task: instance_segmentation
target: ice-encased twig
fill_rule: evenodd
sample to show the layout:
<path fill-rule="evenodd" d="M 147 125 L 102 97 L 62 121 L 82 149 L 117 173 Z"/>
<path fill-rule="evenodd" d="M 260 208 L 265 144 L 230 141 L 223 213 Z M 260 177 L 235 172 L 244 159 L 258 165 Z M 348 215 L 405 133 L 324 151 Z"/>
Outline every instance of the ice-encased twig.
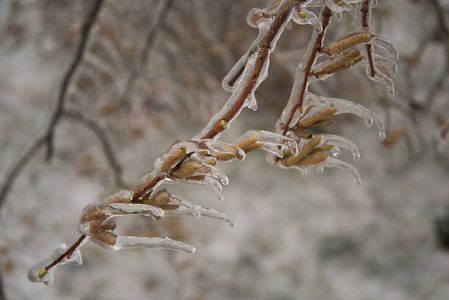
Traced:
<path fill-rule="evenodd" d="M 204 138 L 218 138 L 221 133 L 228 128 L 233 120 L 239 115 L 243 108 L 249 106 L 254 109 L 256 104 L 254 94 L 255 91 L 267 75 L 271 52 L 275 49 L 278 40 L 290 19 L 290 12 L 294 4 L 288 1 L 284 1 L 279 3 L 275 8 L 270 10 L 270 16 L 268 17 L 262 13 L 260 17 L 256 17 L 257 21 L 253 23 L 259 27 L 259 35 L 249 49 L 225 78 L 224 83 L 224 88 L 233 92 L 225 105 L 217 114 L 213 116 L 209 123 L 195 138 L 201 139 Z"/>
<path fill-rule="evenodd" d="M 281 134 L 285 135 L 291 125 L 295 124 L 297 120 L 294 116 L 298 116 L 299 110 L 297 109 L 303 102 L 309 83 L 309 75 L 312 67 L 316 60 L 319 48 L 321 47 L 325 32 L 330 22 L 329 8 L 323 5 L 322 4 L 319 16 L 319 20 L 320 28 L 314 28 L 307 50 L 302 59 L 295 70 L 293 87 L 287 103 L 281 115 L 277 121 L 275 127 L 275 132 Z"/>
<path fill-rule="evenodd" d="M 106 213 L 112 217 L 113 216 L 137 215 L 150 216 L 154 218 L 160 218 L 164 216 L 164 211 L 157 207 L 150 205 L 142 204 L 112 203 L 111 202 L 105 210 Z"/>
<path fill-rule="evenodd" d="M 336 114 L 348 113 L 356 115 L 362 118 L 364 122 L 367 127 L 371 127 L 373 123 L 377 126 L 379 134 L 379 139 L 384 141 L 385 137 L 385 129 L 383 124 L 378 114 L 370 110 L 359 104 L 350 101 L 337 98 L 326 97 L 318 96 L 308 92 L 306 98 L 306 103 L 310 105 L 325 105 L 328 107 L 333 107 L 337 108 Z"/>
<path fill-rule="evenodd" d="M 145 237 L 123 236 L 118 236 L 115 246 L 111 246 L 110 250 L 117 250 L 138 248 L 159 249 L 176 250 L 180 251 L 184 251 L 190 254 L 195 252 L 195 247 L 191 245 L 186 244 L 179 241 L 173 240 L 167 237 Z"/>
<path fill-rule="evenodd" d="M 252 136 L 257 137 L 257 142 L 264 144 L 260 149 L 264 150 L 268 152 L 271 152 L 279 157 L 282 157 L 278 151 L 273 150 L 273 146 L 285 148 L 295 155 L 297 154 L 298 150 L 297 143 L 293 140 L 285 136 L 275 133 L 267 131 L 259 130 L 249 130 L 231 143 L 236 144 Z"/>
<path fill-rule="evenodd" d="M 331 144 L 335 146 L 344 148 L 350 151 L 353 155 L 353 159 L 357 161 L 360 159 L 360 153 L 356 145 L 350 140 L 343 137 L 337 135 L 323 134 L 322 137 L 321 144 L 320 142 L 319 146 L 326 144 Z"/>
<path fill-rule="evenodd" d="M 29 269 L 28 274 L 28 279 L 33 282 L 42 282 L 47 285 L 49 285 L 53 282 L 54 278 L 54 271 L 56 267 L 62 265 L 74 262 L 78 266 L 82 264 L 82 258 L 79 249 L 81 247 L 88 241 L 89 237 L 87 237 L 78 232 L 74 232 L 67 241 L 57 247 L 50 256 L 49 258 L 43 260 Z"/>

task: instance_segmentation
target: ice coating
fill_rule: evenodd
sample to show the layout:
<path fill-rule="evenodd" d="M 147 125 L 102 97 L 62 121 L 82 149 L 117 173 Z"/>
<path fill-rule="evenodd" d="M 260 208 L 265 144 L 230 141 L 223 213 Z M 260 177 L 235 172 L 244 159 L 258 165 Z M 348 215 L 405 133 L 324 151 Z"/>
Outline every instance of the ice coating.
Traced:
<path fill-rule="evenodd" d="M 379 135 L 379 139 L 383 140 L 385 137 L 385 129 L 383 124 L 378 114 L 370 110 L 359 104 L 350 101 L 337 98 L 323 97 L 308 93 L 307 99 L 307 103 L 318 105 L 325 105 L 329 107 L 333 107 L 337 108 L 337 112 L 335 114 L 349 113 L 362 117 L 367 127 L 371 127 L 374 121 L 378 129 Z"/>
<path fill-rule="evenodd" d="M 205 175 L 214 177 L 220 181 L 222 185 L 226 185 L 229 184 L 229 180 L 225 173 L 219 169 L 213 166 L 204 164 L 201 164 L 201 167 L 196 170 L 191 176 Z"/>
<path fill-rule="evenodd" d="M 74 263 L 78 266 L 82 264 L 82 258 L 79 249 L 81 247 L 88 241 L 88 237 L 85 236 L 78 232 L 74 232 L 67 241 L 57 247 L 50 256 L 49 258 L 43 260 L 29 269 L 28 274 L 28 279 L 33 282 L 42 282 L 47 285 L 49 285 L 53 282 L 54 278 L 54 271 L 56 268 L 58 266 L 70 263 Z M 71 254 L 66 252 L 73 247 Z"/>
<path fill-rule="evenodd" d="M 255 94 L 251 94 L 249 98 L 247 107 L 250 109 L 254 111 L 258 111 L 257 110 L 258 107 L 256 99 L 254 95 Z"/>
<path fill-rule="evenodd" d="M 383 48 L 388 51 L 388 52 L 393 60 L 398 61 L 399 59 L 399 53 L 391 42 L 385 38 L 379 36 L 375 36 L 371 41 L 372 41 L 373 45 L 375 45 Z"/>
<path fill-rule="evenodd" d="M 295 70 L 293 87 L 288 101 L 281 115 L 277 121 L 275 126 L 275 130 L 278 134 L 284 132 L 284 127 L 295 123 L 291 122 L 288 124 L 286 123 L 289 122 L 290 114 L 293 110 L 299 99 L 301 99 L 301 95 L 305 96 L 304 95 L 308 88 L 309 83 L 308 76 L 305 72 L 308 60 L 313 60 L 313 64 L 316 59 L 316 53 L 315 44 L 319 37 L 324 35 L 327 28 L 318 30 L 318 29 L 313 30 L 312 36 L 309 43 L 307 50 L 302 59 Z M 320 12 L 319 23 L 322 24 L 324 7 Z M 296 111 L 294 116 L 298 116 L 297 111 Z M 311 2 L 311 4 L 315 2 Z"/>
<path fill-rule="evenodd" d="M 266 151 L 271 152 L 276 155 L 280 153 L 277 151 L 273 151 L 273 146 L 286 148 L 295 155 L 298 153 L 298 149 L 297 144 L 294 140 L 282 135 L 275 133 L 267 131 L 259 130 L 250 130 L 237 139 L 233 141 L 233 145 L 251 136 L 257 136 L 257 142 L 265 144 L 260 148 Z M 278 156 L 281 157 L 283 156 Z"/>
<path fill-rule="evenodd" d="M 297 24 L 302 25 L 309 24 L 317 28 L 320 27 L 320 23 L 318 20 L 317 16 L 312 12 L 308 10 L 303 6 L 302 7 L 301 5 L 300 10 L 296 9 L 291 11 L 291 20 Z"/>
<path fill-rule="evenodd" d="M 111 203 L 105 210 L 106 213 L 112 216 L 129 215 L 137 215 L 150 216 L 154 218 L 160 218 L 164 216 L 164 211 L 161 209 L 151 205 L 141 204 Z"/>
<path fill-rule="evenodd" d="M 195 205 L 184 199 L 171 195 L 170 199 L 169 200 L 169 204 L 174 205 L 181 206 L 187 208 L 192 215 L 197 219 L 200 219 L 201 217 L 201 209 L 202 207 L 198 205 Z"/>
<path fill-rule="evenodd" d="M 212 177 L 205 176 L 205 178 L 201 180 L 185 180 L 186 183 L 190 183 L 198 185 L 205 185 L 212 189 L 216 195 L 218 200 L 223 200 L 224 198 L 222 194 L 221 195 L 222 187 L 222 186 L 218 180 Z"/>
<path fill-rule="evenodd" d="M 373 80 L 381 83 L 386 86 L 388 96 L 393 96 L 395 91 L 393 80 L 382 72 L 379 69 L 375 68 L 375 72 L 373 77 L 369 68 L 367 68 L 366 71 L 367 76 Z"/>
<path fill-rule="evenodd" d="M 230 226 L 234 227 L 235 223 L 232 218 L 231 218 L 225 214 L 212 209 L 200 206 L 195 206 L 195 208 L 190 208 L 171 210 L 167 211 L 166 214 L 167 217 L 175 217 L 188 216 L 196 213 L 196 211 L 200 213 L 201 217 L 205 217 L 223 220 L 229 223 Z"/>
<path fill-rule="evenodd" d="M 245 152 L 232 144 L 227 143 L 210 139 L 211 140 L 202 140 L 202 143 L 208 147 L 211 151 L 209 152 L 213 155 L 219 153 L 224 153 L 231 154 L 235 156 L 235 159 L 242 160 L 244 159 L 246 155 Z"/>
<path fill-rule="evenodd" d="M 356 168 L 350 164 L 347 163 L 337 159 L 336 158 L 328 157 L 326 160 L 317 164 L 316 167 L 338 168 L 345 171 L 349 172 L 353 178 L 355 183 L 358 185 L 362 184 L 361 183 L 361 179 L 359 174 Z"/>
<path fill-rule="evenodd" d="M 235 90 L 235 83 L 238 81 L 244 70 L 248 59 L 248 52 L 242 56 L 236 64 L 232 67 L 230 71 L 224 78 L 222 82 L 222 86 L 225 91 L 232 92 Z"/>
<path fill-rule="evenodd" d="M 160 249 L 164 249 L 173 250 L 184 251 L 190 254 L 195 252 L 195 247 L 181 242 L 179 241 L 173 240 L 167 237 L 150 237 L 152 238 L 145 237 L 123 236 L 118 236 L 116 243 L 110 250 L 114 250 L 131 249 L 137 248 Z"/>
<path fill-rule="evenodd" d="M 340 136 L 335 135 L 323 134 L 320 146 L 326 144 L 331 144 L 338 147 L 344 148 L 352 152 L 354 161 L 358 161 L 360 158 L 360 153 L 356 145 L 350 140 Z"/>
<path fill-rule="evenodd" d="M 384 66 L 388 68 L 390 77 L 393 77 L 397 75 L 398 67 L 397 63 L 394 59 L 383 56 L 376 54 L 373 55 L 375 65 L 380 66 Z"/>
<path fill-rule="evenodd" d="M 231 123 L 240 113 L 243 108 L 248 106 L 255 111 L 256 107 L 254 92 L 267 76 L 270 59 L 270 54 L 274 51 L 277 41 L 285 28 L 291 17 L 290 13 L 294 5 L 285 0 L 278 3 L 272 8 L 265 10 L 256 9 L 252 10 L 248 16 L 248 23 L 252 26 L 257 26 L 259 30 L 259 35 L 247 51 L 238 62 L 225 77 L 222 84 L 224 89 L 233 92 L 225 105 L 217 114 L 213 116 L 209 123 L 195 138 L 200 139 L 207 137 L 216 139 Z M 224 121 L 226 126 L 219 130 L 214 129 L 219 123 Z M 227 114 L 232 110 L 232 115 Z M 243 96 L 243 103 L 241 104 Z"/>

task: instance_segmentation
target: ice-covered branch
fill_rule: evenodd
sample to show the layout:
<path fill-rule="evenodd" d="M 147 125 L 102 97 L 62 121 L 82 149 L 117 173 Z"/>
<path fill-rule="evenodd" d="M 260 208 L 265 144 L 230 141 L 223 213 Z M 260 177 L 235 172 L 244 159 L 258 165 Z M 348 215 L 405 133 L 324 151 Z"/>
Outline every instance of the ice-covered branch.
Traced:
<path fill-rule="evenodd" d="M 219 199 L 224 198 L 221 194 L 222 185 L 228 185 L 229 179 L 216 165 L 220 162 L 242 161 L 248 153 L 260 149 L 268 152 L 268 161 L 283 168 L 294 168 L 304 173 L 314 166 L 321 173 L 325 166 L 347 170 L 360 185 L 360 175 L 355 167 L 337 158 L 342 148 L 350 151 L 355 161 L 360 158 L 359 150 L 353 142 L 343 137 L 322 132 L 324 128 L 333 124 L 335 115 L 348 113 L 360 116 L 368 127 L 377 124 L 380 139 L 385 139 L 385 130 L 379 116 L 365 107 L 347 100 L 316 95 L 307 90 L 312 81 L 321 80 L 361 63 L 367 64 L 368 76 L 387 85 L 389 93 L 393 91 L 391 78 L 378 70 L 377 65 L 387 67 L 391 74 L 396 74 L 397 52 L 391 43 L 368 30 L 373 1 L 369 0 L 282 0 L 267 8 L 250 10 L 247 20 L 249 25 L 259 29 L 259 34 L 247 51 L 223 80 L 223 88 L 232 94 L 220 111 L 214 115 L 206 127 L 191 139 L 179 140 L 172 144 L 168 150 L 155 160 L 152 172 L 146 175 L 130 190 L 123 190 L 85 208 L 81 213 L 78 231 L 65 243 L 58 247 L 52 255 L 32 268 L 29 273 L 30 280 L 52 283 L 54 267 L 70 262 L 81 263 L 80 247 L 89 239 L 107 250 L 138 248 L 181 250 L 192 254 L 195 248 L 180 241 L 175 241 L 165 237 L 144 237 L 120 236 L 114 233 L 116 224 L 112 219 L 121 216 L 143 215 L 156 220 L 166 217 L 193 216 L 198 219 L 203 216 L 223 220 L 234 226 L 233 220 L 225 214 L 212 209 L 196 205 L 168 192 L 162 185 L 184 183 L 206 185 L 214 191 Z M 288 102 L 275 126 L 275 132 L 251 129 L 230 143 L 217 140 L 246 106 L 256 111 L 257 105 L 254 93 L 267 76 L 271 55 L 279 38 L 290 21 L 300 25 L 308 24 L 314 27 L 307 50 L 295 71 L 293 87 Z M 339 20 L 343 11 L 347 11 L 353 19 L 353 28 L 334 42 L 324 45 L 325 35 L 333 16 Z M 388 55 L 384 57 L 374 53 L 372 45 L 384 48 Z M 312 11 L 310 7 L 320 7 L 318 18 Z M 317 64 L 318 58 L 324 59 Z"/>

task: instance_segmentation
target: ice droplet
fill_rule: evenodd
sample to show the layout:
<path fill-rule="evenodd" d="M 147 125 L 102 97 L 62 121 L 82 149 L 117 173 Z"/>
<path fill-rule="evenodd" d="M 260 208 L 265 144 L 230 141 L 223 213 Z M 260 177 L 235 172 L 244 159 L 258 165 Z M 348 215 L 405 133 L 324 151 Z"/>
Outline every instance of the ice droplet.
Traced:
<path fill-rule="evenodd" d="M 360 159 L 360 153 L 356 145 L 350 140 L 340 136 L 336 135 L 332 135 L 324 134 L 322 140 L 321 144 L 332 144 L 332 145 L 344 148 L 350 151 L 353 155 L 353 159 L 357 161 Z"/>

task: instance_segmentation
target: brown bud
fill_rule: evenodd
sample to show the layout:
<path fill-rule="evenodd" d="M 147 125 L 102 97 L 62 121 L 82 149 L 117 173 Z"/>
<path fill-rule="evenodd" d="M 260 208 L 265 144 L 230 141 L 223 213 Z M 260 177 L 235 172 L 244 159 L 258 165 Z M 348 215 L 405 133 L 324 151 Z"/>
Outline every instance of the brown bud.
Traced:
<path fill-rule="evenodd" d="M 265 145 L 262 143 L 255 143 L 251 145 L 244 149 L 245 153 L 248 153 L 255 150 L 262 148 Z"/>
<path fill-rule="evenodd" d="M 310 133 L 303 130 L 303 128 L 296 128 L 298 129 L 294 129 L 293 132 L 297 137 L 304 139 L 309 139 L 313 137 L 313 134 Z"/>
<path fill-rule="evenodd" d="M 110 222 L 105 223 L 101 225 L 101 229 L 104 231 L 114 231 L 117 225 L 114 221 L 110 221 Z"/>
<path fill-rule="evenodd" d="M 160 190 L 155 194 L 144 202 L 144 204 L 148 204 L 156 207 L 160 207 L 168 202 L 170 198 L 171 195 L 165 188 Z"/>
<path fill-rule="evenodd" d="M 92 212 L 86 212 L 81 215 L 80 219 L 80 223 L 85 223 L 93 221 L 104 221 L 108 216 L 105 211 L 104 209 L 100 209 Z"/>
<path fill-rule="evenodd" d="M 201 163 L 192 159 L 191 159 L 184 161 L 178 169 L 174 172 L 174 176 L 181 179 L 184 178 L 192 176 L 198 169 L 200 166 L 201 168 Z"/>
<path fill-rule="evenodd" d="M 359 50 L 352 50 L 348 51 L 339 57 L 321 66 L 318 70 L 312 73 L 317 77 L 323 74 L 332 74 L 337 72 L 342 71 L 360 62 L 363 58 Z"/>
<path fill-rule="evenodd" d="M 337 112 L 337 108 L 327 108 L 305 119 L 299 121 L 297 124 L 298 127 L 307 128 L 311 127 L 313 125 L 317 122 L 322 120 L 336 113 Z"/>
<path fill-rule="evenodd" d="M 304 166 L 316 164 L 323 161 L 327 159 L 327 154 L 323 152 L 316 152 L 318 153 L 314 153 L 306 157 L 302 160 L 295 165 L 297 166 Z"/>
<path fill-rule="evenodd" d="M 323 135 L 316 135 L 315 137 L 300 149 L 299 150 L 297 155 L 291 155 L 287 156 L 282 159 L 282 162 L 284 166 L 289 167 L 295 165 L 302 160 L 308 155 L 309 155 L 314 148 L 321 142 L 322 136 Z"/>
<path fill-rule="evenodd" d="M 355 45 L 368 42 L 374 36 L 371 32 L 367 32 L 365 31 L 363 32 L 357 32 L 347 36 L 343 37 L 337 41 L 328 45 L 322 49 L 322 52 L 332 55 L 339 53 Z"/>
<path fill-rule="evenodd" d="M 218 160 L 225 161 L 227 161 L 235 158 L 235 155 L 228 153 L 220 152 L 215 154 L 215 158 Z"/>
<path fill-rule="evenodd" d="M 164 210 L 174 210 L 179 208 L 179 206 L 177 205 L 165 204 L 160 207 L 160 208 Z"/>
<path fill-rule="evenodd" d="M 175 151 L 166 158 L 162 163 L 160 169 L 163 172 L 167 172 L 177 163 L 181 161 L 187 156 L 186 147 L 183 145 Z"/>
<path fill-rule="evenodd" d="M 236 147 L 241 149 L 245 151 L 246 153 L 245 149 L 249 148 L 250 147 L 258 141 L 258 137 L 253 135 L 235 144 Z"/>
<path fill-rule="evenodd" d="M 102 233 L 94 234 L 91 237 L 96 240 L 102 243 L 113 246 L 116 244 L 117 237 L 114 233 L 108 232 L 100 232 Z"/>

